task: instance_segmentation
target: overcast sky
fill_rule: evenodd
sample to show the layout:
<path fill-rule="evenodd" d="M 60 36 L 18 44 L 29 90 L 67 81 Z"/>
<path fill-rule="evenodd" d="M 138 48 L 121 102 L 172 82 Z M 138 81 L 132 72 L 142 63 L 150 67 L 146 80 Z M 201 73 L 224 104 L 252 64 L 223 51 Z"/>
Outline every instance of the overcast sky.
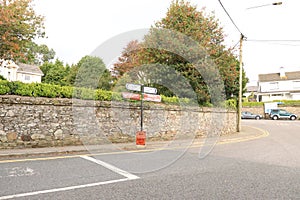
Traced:
<path fill-rule="evenodd" d="M 107 1 L 93 0 L 34 0 L 35 8 L 38 13 L 45 16 L 45 24 L 48 38 L 38 42 L 44 43 L 55 50 L 58 58 L 69 64 L 76 63 L 85 55 L 89 55 L 100 45 L 114 37 L 125 32 L 132 31 L 137 29 L 150 28 L 150 26 L 164 17 L 172 1 L 170 0 L 111 0 Z M 258 74 L 265 73 L 278 72 L 281 66 L 285 67 L 286 71 L 300 70 L 300 42 L 292 41 L 256 42 L 250 40 L 300 40 L 300 30 L 299 26 L 300 12 L 300 0 L 283 0 L 282 6 L 266 6 L 253 9 L 246 9 L 250 7 L 263 5 L 272 3 L 278 1 L 266 0 L 223 0 L 221 1 L 240 31 L 247 37 L 248 41 L 245 41 L 243 47 L 243 61 L 246 72 L 251 81 L 257 80 Z M 225 39 L 227 45 L 233 46 L 239 42 L 240 33 L 230 20 L 220 5 L 218 0 L 190 0 L 191 4 L 197 6 L 198 10 L 205 6 L 207 12 L 215 12 L 216 17 L 218 18 L 227 36 Z"/>

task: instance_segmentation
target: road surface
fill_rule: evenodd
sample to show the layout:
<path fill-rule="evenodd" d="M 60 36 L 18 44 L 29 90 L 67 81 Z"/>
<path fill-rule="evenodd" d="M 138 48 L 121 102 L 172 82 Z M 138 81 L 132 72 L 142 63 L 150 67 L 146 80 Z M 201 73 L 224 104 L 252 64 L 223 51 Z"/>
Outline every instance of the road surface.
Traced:
<path fill-rule="evenodd" d="M 248 126 L 267 131 L 268 136 L 252 140 L 238 141 L 216 145 L 209 155 L 199 159 L 200 146 L 194 146 L 186 151 L 179 148 L 153 151 L 113 153 L 91 155 L 74 155 L 70 157 L 48 157 L 30 160 L 26 159 L 0 161 L 0 199 L 126 199 L 235 199 L 300 199 L 300 121 L 242 120 L 243 128 Z"/>

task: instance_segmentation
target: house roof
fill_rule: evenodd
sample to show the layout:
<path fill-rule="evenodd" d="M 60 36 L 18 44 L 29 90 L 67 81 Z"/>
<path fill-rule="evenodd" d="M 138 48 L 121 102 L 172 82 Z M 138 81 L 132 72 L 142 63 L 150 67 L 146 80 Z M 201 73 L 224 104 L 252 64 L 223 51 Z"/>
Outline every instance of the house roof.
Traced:
<path fill-rule="evenodd" d="M 295 71 L 293 72 L 285 72 L 285 76 L 284 78 L 280 77 L 280 73 L 261 74 L 258 75 L 259 79 L 259 82 L 267 82 L 274 81 L 291 80 L 295 80 L 299 79 L 300 81 L 300 71 Z"/>
<path fill-rule="evenodd" d="M 32 74 L 43 75 L 41 76 L 45 75 L 43 73 L 38 66 L 34 65 L 30 65 L 22 63 L 19 63 L 18 65 L 19 67 L 17 71 L 19 73 L 25 73 Z"/>
<path fill-rule="evenodd" d="M 258 90 L 258 86 L 247 86 L 246 88 L 247 92 L 257 92 Z"/>

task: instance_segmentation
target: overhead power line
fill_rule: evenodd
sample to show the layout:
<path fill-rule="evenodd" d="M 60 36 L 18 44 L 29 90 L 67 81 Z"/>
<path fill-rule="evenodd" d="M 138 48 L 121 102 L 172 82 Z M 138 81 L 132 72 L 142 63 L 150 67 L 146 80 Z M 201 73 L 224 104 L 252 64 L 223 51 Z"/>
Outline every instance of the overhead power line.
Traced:
<path fill-rule="evenodd" d="M 221 1 L 222 0 L 218 0 L 219 2 L 219 3 L 227 15 L 231 21 L 232 23 L 235 27 L 240 33 L 242 36 L 243 34 L 234 21 L 224 6 Z"/>
<path fill-rule="evenodd" d="M 289 40 L 291 39 L 287 40 L 277 39 L 273 40 L 267 39 L 249 39 L 246 41 L 257 42 L 300 42 L 300 40 Z"/>

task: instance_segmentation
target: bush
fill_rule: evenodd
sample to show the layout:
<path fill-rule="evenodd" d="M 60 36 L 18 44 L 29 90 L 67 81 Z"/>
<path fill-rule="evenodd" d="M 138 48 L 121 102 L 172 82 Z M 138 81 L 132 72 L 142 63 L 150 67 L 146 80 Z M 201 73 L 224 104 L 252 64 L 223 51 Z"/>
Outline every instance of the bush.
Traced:
<path fill-rule="evenodd" d="M 27 84 L 19 82 L 14 82 L 16 83 L 12 85 L 17 88 L 16 89 L 15 91 L 11 91 L 13 92 L 12 94 L 23 96 L 33 96 L 34 94 L 33 90 L 35 89 L 30 85 L 32 84 Z"/>
<path fill-rule="evenodd" d="M 249 107 L 262 107 L 264 104 L 264 102 L 244 102 L 243 101 L 242 106 Z"/>
<path fill-rule="evenodd" d="M 95 100 L 104 101 L 111 101 L 112 99 L 112 93 L 111 91 L 107 91 L 99 89 L 97 90 L 96 91 L 95 96 Z"/>
<path fill-rule="evenodd" d="M 284 104 L 280 104 L 278 105 L 287 106 L 300 106 L 300 100 L 283 100 L 279 102 L 281 102 Z M 277 102 L 279 101 L 275 101 L 273 102 Z"/>
<path fill-rule="evenodd" d="M 74 88 L 70 86 L 62 86 L 60 89 L 60 97 L 63 98 L 72 98 L 73 96 Z"/>
<path fill-rule="evenodd" d="M 177 97 L 167 97 L 162 95 L 161 98 L 162 96 L 162 102 L 168 104 L 179 104 L 179 98 Z"/>
<path fill-rule="evenodd" d="M 60 86 L 51 84 L 39 83 L 32 83 L 28 84 L 20 82 L 11 82 L 3 80 L 0 80 L 0 95 L 7 94 L 25 96 L 42 97 L 53 98 L 57 97 L 66 98 L 75 98 L 87 100 L 110 101 L 123 101 L 121 93 L 103 90 L 100 89 L 96 90 L 88 88 L 80 88 L 69 86 Z M 162 95 L 162 103 L 169 104 L 183 105 L 192 106 L 198 105 L 199 104 L 188 98 L 168 97 Z M 228 107 L 235 107 L 236 102 L 229 101 L 225 103 Z M 201 106 L 207 106 L 211 107 L 213 105 L 208 103 Z"/>
<path fill-rule="evenodd" d="M 33 84 L 30 84 L 33 89 L 33 96 L 36 97 L 45 97 L 52 98 L 59 97 L 60 92 L 61 88 L 58 86 L 57 85 L 45 84 L 31 83 Z"/>
<path fill-rule="evenodd" d="M 0 95 L 9 94 L 10 92 L 10 88 L 8 84 L 9 82 L 4 80 L 0 80 Z"/>
<path fill-rule="evenodd" d="M 237 109 L 237 103 L 236 99 L 228 99 L 230 100 L 226 100 L 225 103 L 225 107 L 229 109 Z"/>

